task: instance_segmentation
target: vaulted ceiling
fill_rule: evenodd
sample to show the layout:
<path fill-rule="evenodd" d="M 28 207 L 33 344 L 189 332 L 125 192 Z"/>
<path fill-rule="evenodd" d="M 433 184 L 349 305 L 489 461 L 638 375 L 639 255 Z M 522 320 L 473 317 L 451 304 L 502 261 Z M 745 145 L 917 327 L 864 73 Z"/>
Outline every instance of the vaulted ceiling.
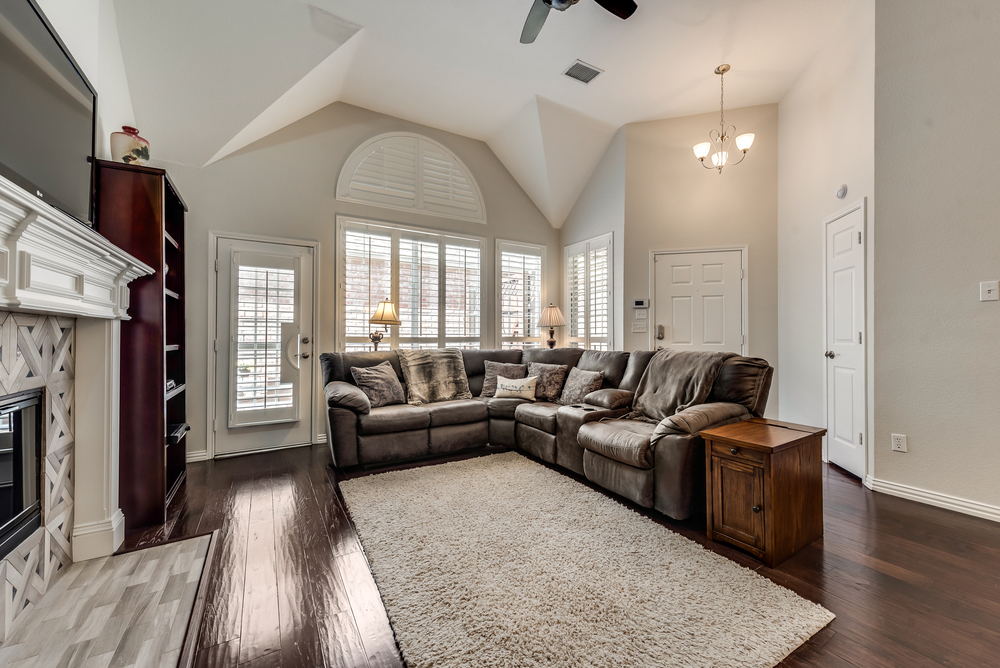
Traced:
<path fill-rule="evenodd" d="M 720 95 L 714 69 L 722 61 L 734 66 L 726 81 L 727 108 L 777 102 L 853 5 L 863 0 L 641 0 L 633 17 L 623 22 L 588 0 L 561 12 L 552 11 L 535 44 L 520 45 L 520 30 L 533 0 L 115 0 L 119 33 L 137 122 L 164 160 L 198 166 L 209 164 L 337 100 L 486 141 L 553 226 L 561 227 L 617 129 L 627 123 L 717 110 Z M 605 71 L 587 86 L 561 75 L 578 58 Z"/>

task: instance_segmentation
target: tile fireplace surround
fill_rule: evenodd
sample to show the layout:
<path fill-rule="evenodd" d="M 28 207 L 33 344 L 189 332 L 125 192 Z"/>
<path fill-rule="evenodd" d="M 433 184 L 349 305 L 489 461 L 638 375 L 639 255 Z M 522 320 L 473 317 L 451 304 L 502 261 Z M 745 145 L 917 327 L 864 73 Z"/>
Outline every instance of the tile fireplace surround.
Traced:
<path fill-rule="evenodd" d="M 113 245 L 101 236 L 0 176 L 0 396 L 43 387 L 42 526 L 0 562 L 0 643 L 6 637 L 14 621 L 43 595 L 55 575 L 71 562 L 112 554 L 124 536 L 124 518 L 118 506 L 118 413 L 120 321 L 128 318 L 129 282 L 154 270 Z"/>

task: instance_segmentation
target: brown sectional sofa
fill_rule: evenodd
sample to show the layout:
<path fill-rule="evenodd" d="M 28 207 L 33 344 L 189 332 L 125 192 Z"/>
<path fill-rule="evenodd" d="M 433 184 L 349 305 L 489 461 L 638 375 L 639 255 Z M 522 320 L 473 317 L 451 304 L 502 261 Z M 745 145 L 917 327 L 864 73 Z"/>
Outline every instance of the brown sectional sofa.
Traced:
<path fill-rule="evenodd" d="M 707 428 L 763 415 L 773 370 L 764 360 L 734 356 L 725 362 L 705 404 L 693 406 L 656 424 L 621 418 L 630 412 L 635 394 L 654 352 L 597 351 L 567 348 L 515 350 L 462 350 L 463 360 L 473 399 L 439 402 L 420 406 L 396 405 L 372 409 L 366 395 L 354 384 L 350 367 L 369 367 L 389 360 L 401 383 L 405 383 L 396 352 L 352 353 L 328 353 L 321 355 L 328 422 L 328 439 L 336 467 L 389 463 L 451 453 L 490 444 L 516 447 L 545 461 L 570 470 L 645 507 L 652 507 L 678 520 L 704 510 L 704 444 L 698 433 Z M 542 362 L 605 372 L 603 388 L 586 396 L 584 403 L 572 405 L 514 399 L 481 397 L 486 360 L 508 363 Z M 673 382 L 668 378 L 650 380 L 660 383 Z"/>

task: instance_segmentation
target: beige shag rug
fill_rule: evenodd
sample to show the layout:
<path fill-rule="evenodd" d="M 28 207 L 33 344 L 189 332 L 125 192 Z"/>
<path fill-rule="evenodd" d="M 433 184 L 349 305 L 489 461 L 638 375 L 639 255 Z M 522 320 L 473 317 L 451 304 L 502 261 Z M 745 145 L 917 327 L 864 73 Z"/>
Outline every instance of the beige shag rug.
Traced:
<path fill-rule="evenodd" d="M 600 493 L 517 454 L 507 453 L 452 463 L 374 475 L 343 482 L 340 486 L 356 525 L 406 662 L 413 668 L 522 668 L 531 666 L 642 668 L 664 667 L 771 668 L 835 617 L 829 611 L 653 522 Z"/>

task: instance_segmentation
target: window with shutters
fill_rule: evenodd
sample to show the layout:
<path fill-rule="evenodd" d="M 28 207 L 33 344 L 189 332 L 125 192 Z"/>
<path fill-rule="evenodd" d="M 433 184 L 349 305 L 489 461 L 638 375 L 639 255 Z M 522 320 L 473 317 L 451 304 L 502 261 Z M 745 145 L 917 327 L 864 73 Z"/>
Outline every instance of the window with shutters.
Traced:
<path fill-rule="evenodd" d="M 581 347 L 596 350 L 613 350 L 612 315 L 613 311 L 612 296 L 613 257 L 612 250 L 612 238 L 609 234 L 565 247 L 564 265 L 565 269 L 567 338 L 569 347 Z"/>
<path fill-rule="evenodd" d="M 236 289 L 237 311 L 236 315 L 237 337 L 235 388 L 236 393 L 235 412 L 241 412 L 293 406 L 293 387 L 291 383 L 281 383 L 281 322 L 293 322 L 295 314 L 295 269 L 289 269 L 239 265 Z"/>
<path fill-rule="evenodd" d="M 440 144 L 426 137 L 408 133 L 390 133 L 375 137 L 358 147 L 344 164 L 337 183 L 337 199 L 396 209 L 409 210 L 485 224 L 486 216 L 480 189 L 468 169 L 457 156 Z"/>
<path fill-rule="evenodd" d="M 542 346 L 543 336 L 537 324 L 543 307 L 543 279 L 545 247 L 497 240 L 497 283 L 500 292 L 497 310 L 498 343 L 502 349 L 525 348 L 536 348 Z"/>
<path fill-rule="evenodd" d="M 368 334 L 375 327 L 368 322 L 379 301 L 388 298 L 396 305 L 401 325 L 391 326 L 380 344 L 380 349 L 480 348 L 482 344 L 483 240 L 454 236 L 356 219 L 338 218 L 339 260 L 339 337 L 345 351 L 373 350 Z"/>

